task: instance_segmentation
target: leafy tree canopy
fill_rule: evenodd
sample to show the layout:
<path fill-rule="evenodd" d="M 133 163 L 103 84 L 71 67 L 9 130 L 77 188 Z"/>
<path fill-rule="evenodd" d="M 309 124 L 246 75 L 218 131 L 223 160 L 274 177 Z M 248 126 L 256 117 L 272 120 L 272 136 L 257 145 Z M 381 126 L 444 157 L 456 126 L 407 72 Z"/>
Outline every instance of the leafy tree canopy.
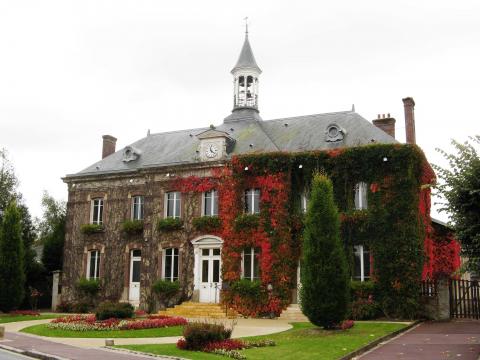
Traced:
<path fill-rule="evenodd" d="M 450 219 L 456 233 L 457 239 L 461 242 L 463 254 L 470 260 L 468 266 L 470 270 L 479 271 L 480 259 L 480 158 L 478 153 L 480 142 L 480 135 L 476 135 L 469 140 L 461 144 L 453 139 L 451 143 L 454 148 L 454 153 L 448 153 L 442 149 L 437 149 L 444 157 L 448 162 L 449 167 L 443 168 L 434 164 L 439 180 L 437 187 L 437 194 L 447 201 L 440 203 L 441 207 L 440 211 L 446 212 L 450 215 Z"/>

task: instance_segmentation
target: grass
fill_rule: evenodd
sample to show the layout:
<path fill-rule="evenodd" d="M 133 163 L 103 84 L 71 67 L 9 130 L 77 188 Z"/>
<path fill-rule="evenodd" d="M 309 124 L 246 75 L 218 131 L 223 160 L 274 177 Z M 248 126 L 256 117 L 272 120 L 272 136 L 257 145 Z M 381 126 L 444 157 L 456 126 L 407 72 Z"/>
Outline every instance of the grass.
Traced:
<path fill-rule="evenodd" d="M 145 329 L 135 330 L 119 330 L 97 331 L 94 330 L 90 331 L 80 331 L 57 329 L 51 329 L 47 327 L 47 324 L 41 324 L 28 327 L 21 330 L 21 332 L 42 336 L 49 337 L 78 338 L 139 338 L 158 337 L 181 336 L 183 327 L 181 326 L 177 326 L 162 328 Z"/>
<path fill-rule="evenodd" d="M 320 329 L 309 323 L 293 323 L 293 329 L 283 332 L 266 336 L 251 337 L 247 339 L 256 339 L 267 338 L 275 341 L 277 345 L 273 347 L 248 349 L 240 351 L 250 359 L 273 359 L 277 360 L 290 359 L 300 360 L 319 359 L 326 360 L 339 358 L 383 336 L 408 326 L 400 323 L 379 323 L 357 322 L 353 328 L 345 331 L 327 331 Z M 147 345 L 126 345 L 117 347 L 161 355 L 177 356 L 189 359 L 197 360 L 220 359 L 220 356 L 206 353 L 180 350 L 173 344 L 161 345 L 149 344 Z"/>
<path fill-rule="evenodd" d="M 52 315 L 41 315 L 37 316 L 29 315 L 0 315 L 0 323 L 7 323 L 25 321 L 37 320 L 48 319 L 52 319 L 58 317 L 58 315 Z"/>

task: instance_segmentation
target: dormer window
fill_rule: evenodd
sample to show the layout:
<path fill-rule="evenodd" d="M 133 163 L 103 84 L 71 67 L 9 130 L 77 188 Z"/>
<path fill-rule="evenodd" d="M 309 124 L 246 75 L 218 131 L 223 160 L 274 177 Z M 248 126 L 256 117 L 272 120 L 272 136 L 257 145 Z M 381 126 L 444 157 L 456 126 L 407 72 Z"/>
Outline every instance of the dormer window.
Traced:
<path fill-rule="evenodd" d="M 141 155 L 141 151 L 131 146 L 127 146 L 123 151 L 123 162 L 128 162 L 137 160 L 140 156 Z"/>
<path fill-rule="evenodd" d="M 346 133 L 346 131 L 336 124 L 331 124 L 326 128 L 325 133 L 326 141 L 329 142 L 336 142 L 341 141 L 343 140 Z"/>

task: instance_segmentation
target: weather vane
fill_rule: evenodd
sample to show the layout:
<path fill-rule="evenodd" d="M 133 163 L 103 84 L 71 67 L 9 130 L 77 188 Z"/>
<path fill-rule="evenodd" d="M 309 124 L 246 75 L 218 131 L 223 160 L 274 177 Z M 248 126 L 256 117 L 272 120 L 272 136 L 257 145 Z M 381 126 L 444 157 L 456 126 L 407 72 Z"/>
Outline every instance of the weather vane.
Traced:
<path fill-rule="evenodd" d="M 248 16 L 244 18 L 246 30 L 245 32 L 247 36 L 248 34 Z"/>

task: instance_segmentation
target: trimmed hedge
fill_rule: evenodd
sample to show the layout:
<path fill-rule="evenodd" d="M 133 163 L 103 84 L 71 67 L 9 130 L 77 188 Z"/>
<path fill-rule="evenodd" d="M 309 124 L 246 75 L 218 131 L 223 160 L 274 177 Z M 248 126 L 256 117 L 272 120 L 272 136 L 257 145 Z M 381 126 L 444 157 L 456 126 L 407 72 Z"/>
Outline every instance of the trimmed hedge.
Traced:
<path fill-rule="evenodd" d="M 121 319 L 132 318 L 134 315 L 134 307 L 129 303 L 116 303 L 107 301 L 102 303 L 97 307 L 95 315 L 97 320 L 104 320 L 112 318 Z"/>
<path fill-rule="evenodd" d="M 214 342 L 222 341 L 231 338 L 232 329 L 228 329 L 222 324 L 215 324 L 203 322 L 192 322 L 184 326 L 183 335 L 185 339 L 185 349 L 192 350 L 201 350 L 208 344 Z"/>

